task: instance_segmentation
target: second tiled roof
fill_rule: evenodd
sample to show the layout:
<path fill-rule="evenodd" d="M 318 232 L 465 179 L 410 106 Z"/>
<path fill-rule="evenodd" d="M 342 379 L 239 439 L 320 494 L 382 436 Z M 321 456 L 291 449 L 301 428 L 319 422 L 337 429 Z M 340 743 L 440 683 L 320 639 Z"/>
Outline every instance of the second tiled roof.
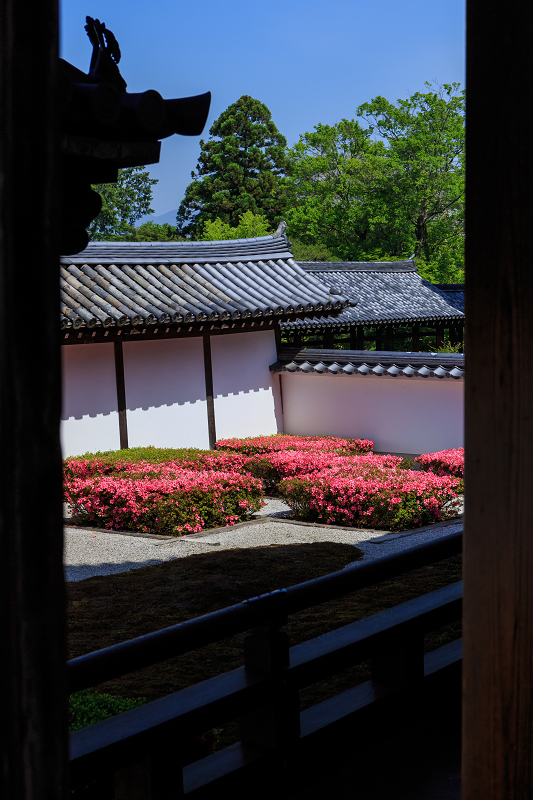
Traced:
<path fill-rule="evenodd" d="M 440 321 L 464 321 L 464 289 L 462 285 L 430 284 L 419 275 L 413 260 L 397 262 L 299 262 L 300 266 L 311 276 L 319 279 L 335 291 L 350 299 L 352 305 L 334 318 L 322 314 L 314 318 L 284 322 L 283 328 L 317 329 L 350 325 L 403 324 Z"/>

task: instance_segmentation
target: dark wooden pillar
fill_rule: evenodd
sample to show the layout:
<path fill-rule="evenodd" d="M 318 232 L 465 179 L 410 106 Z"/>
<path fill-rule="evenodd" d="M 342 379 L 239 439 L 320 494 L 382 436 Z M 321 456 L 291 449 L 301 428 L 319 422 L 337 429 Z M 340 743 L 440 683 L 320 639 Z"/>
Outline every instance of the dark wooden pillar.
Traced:
<path fill-rule="evenodd" d="M 375 330 L 376 332 L 376 351 L 382 351 L 383 349 L 383 327 L 381 326 L 377 326 Z"/>
<path fill-rule="evenodd" d="M 466 509 L 465 513 L 464 704 L 463 800 L 524 800 L 531 797 L 533 781 L 533 523 L 531 503 L 533 480 L 533 373 L 528 367 L 533 343 L 533 284 L 530 267 L 533 208 L 533 148 L 531 138 L 533 113 L 533 4 L 516 0 L 506 2 L 471 0 L 467 3 L 467 74 L 466 305 L 466 351 L 469 357 L 466 380 Z M 511 112 L 500 119 L 490 98 L 500 98 Z"/>
<path fill-rule="evenodd" d="M 128 439 L 127 416 L 125 382 L 123 353 L 123 344 L 121 340 L 115 340 L 114 345 L 115 369 L 116 379 L 117 401 L 119 425 L 120 449 L 128 449 Z"/>
<path fill-rule="evenodd" d="M 442 348 L 443 343 L 444 339 L 444 326 L 443 324 L 440 324 L 436 325 L 436 349 Z"/>
<path fill-rule="evenodd" d="M 334 349 L 335 345 L 335 332 L 333 328 L 325 328 L 323 336 L 323 345 L 324 349 Z"/>
<path fill-rule="evenodd" d="M 411 348 L 413 352 L 420 352 L 420 324 L 417 323 L 412 326 L 412 343 Z"/>
<path fill-rule="evenodd" d="M 67 721 L 66 708 L 66 662 L 61 485 L 62 478 L 59 433 L 61 392 L 60 388 L 58 198 L 58 113 L 55 90 L 56 84 L 58 25 L 56 0 L 44 0 L 29 6 L 19 0 L 4 0 L 0 5 L 0 262 L 0 578 L 0 615 L 3 623 L 0 662 L 0 732 L 1 748 L 0 797 L 12 800 L 45 800 L 66 798 Z M 24 310 L 34 309 L 31 324 L 23 324 Z"/>
<path fill-rule="evenodd" d="M 212 362 L 211 351 L 211 337 L 207 332 L 203 337 L 203 348 L 204 358 L 205 380 L 207 413 L 208 429 L 209 445 L 210 449 L 215 449 L 216 443 L 216 431 L 214 403 L 213 384 Z"/>
<path fill-rule="evenodd" d="M 274 328 L 276 348 L 278 354 L 282 346 L 282 337 L 280 324 L 276 320 Z"/>
<path fill-rule="evenodd" d="M 393 326 L 389 325 L 384 327 L 384 349 L 388 351 L 394 351 L 394 330 Z"/>
<path fill-rule="evenodd" d="M 459 328 L 457 324 L 451 324 L 449 330 L 450 345 L 457 345 L 461 340 L 459 332 Z"/>
<path fill-rule="evenodd" d="M 364 333 L 364 326 L 351 326 L 350 329 L 350 350 L 365 350 Z"/>

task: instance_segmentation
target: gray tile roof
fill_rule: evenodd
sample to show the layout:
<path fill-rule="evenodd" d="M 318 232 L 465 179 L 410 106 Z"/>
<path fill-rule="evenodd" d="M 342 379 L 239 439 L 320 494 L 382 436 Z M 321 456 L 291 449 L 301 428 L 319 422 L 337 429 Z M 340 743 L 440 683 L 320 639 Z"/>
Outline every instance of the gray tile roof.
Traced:
<path fill-rule="evenodd" d="M 300 266 L 311 276 L 316 277 L 331 287 L 330 291 L 340 293 L 351 300 L 351 306 L 334 318 L 323 315 L 302 320 L 289 321 L 283 324 L 284 329 L 300 329 L 313 330 L 331 327 L 336 328 L 344 326 L 387 324 L 410 324 L 418 322 L 462 322 L 464 318 L 464 291 L 462 285 L 434 285 L 426 281 L 417 272 L 414 260 L 396 262 L 299 262 Z"/>
<path fill-rule="evenodd" d="M 464 377 L 465 363 L 463 354 L 421 353 L 410 352 L 341 350 L 282 348 L 278 354 L 278 361 L 270 366 L 270 370 L 277 373 L 299 373 L 320 375 L 363 376 L 368 375 L 390 377 L 428 377 L 460 379 Z"/>
<path fill-rule="evenodd" d="M 303 270 L 293 259 L 285 236 L 264 236 L 250 239 L 208 242 L 94 242 L 76 256 L 61 257 L 61 323 L 63 328 L 97 327 L 184 322 L 190 323 L 277 315 L 281 318 L 296 314 L 335 313 L 348 306 L 350 301 L 341 296 L 331 296 L 328 286 L 321 278 Z"/>

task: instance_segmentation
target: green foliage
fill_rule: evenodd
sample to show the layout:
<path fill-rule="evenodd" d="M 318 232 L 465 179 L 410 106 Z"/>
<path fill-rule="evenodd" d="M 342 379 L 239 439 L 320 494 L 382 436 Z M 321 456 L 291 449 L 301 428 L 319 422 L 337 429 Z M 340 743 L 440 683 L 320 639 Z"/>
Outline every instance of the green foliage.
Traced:
<path fill-rule="evenodd" d="M 206 220 L 201 234 L 198 238 L 202 240 L 216 241 L 225 240 L 257 237 L 268 235 L 270 227 L 268 221 L 264 215 L 258 214 L 254 214 L 250 210 L 239 216 L 239 222 L 237 226 L 233 228 L 229 223 L 222 221 L 218 216 L 215 221 Z"/>
<path fill-rule="evenodd" d="M 148 221 L 136 228 L 132 228 L 130 241 L 148 242 L 151 241 L 178 241 L 182 240 L 178 235 L 176 228 L 168 223 L 158 224 L 152 221 Z"/>
<path fill-rule="evenodd" d="M 190 461 L 199 459 L 204 454 L 208 454 L 212 451 L 193 448 L 157 448 L 152 446 L 136 447 L 120 450 L 90 452 L 77 456 L 67 457 L 64 461 L 65 469 L 68 469 L 69 462 L 83 459 L 90 463 L 95 462 L 112 465 L 118 462 L 137 463 L 145 461 L 152 463 L 165 463 L 177 461 Z"/>
<path fill-rule="evenodd" d="M 91 187 L 102 196 L 102 209 L 100 213 L 87 229 L 91 241 L 97 241 L 130 240 L 133 235 L 132 230 L 136 221 L 146 214 L 154 213 L 150 206 L 152 199 L 152 186 L 159 181 L 151 178 L 143 166 L 136 166 L 120 170 L 117 183 L 111 184 L 98 184 Z"/>
<path fill-rule="evenodd" d="M 327 248 L 324 244 L 319 242 L 313 243 L 304 243 L 299 239 L 292 237 L 291 248 L 295 260 L 300 261 L 336 261 L 338 260 Z"/>
<path fill-rule="evenodd" d="M 444 339 L 440 347 L 436 347 L 430 351 L 432 352 L 439 353 L 464 353 L 464 344 L 462 343 L 452 344 L 449 339 Z"/>
<path fill-rule="evenodd" d="M 358 107 L 358 116 L 368 124 L 364 129 L 358 121 L 345 119 L 333 126 L 317 124 L 313 132 L 303 134 L 298 142 L 289 152 L 291 163 L 290 189 L 291 201 L 287 217 L 291 233 L 307 244 L 322 243 L 340 260 L 394 260 L 414 253 L 419 260 L 419 270 L 424 277 L 435 282 L 461 282 L 463 277 L 464 217 L 464 127 L 465 93 L 459 89 L 459 84 L 445 84 L 434 91 L 419 93 L 394 105 L 381 96 Z"/>
<path fill-rule="evenodd" d="M 285 178 L 288 168 L 285 137 L 281 135 L 272 121 L 269 109 L 261 102 L 245 95 L 225 110 L 210 128 L 210 140 L 200 142 L 201 152 L 196 171 L 191 173 L 193 181 L 186 189 L 185 197 L 179 208 L 177 216 L 178 229 L 181 234 L 197 237 L 203 232 L 206 221 L 214 222 L 217 218 L 235 228 L 239 223 L 239 218 L 248 211 L 265 216 L 270 225 L 274 225 L 284 214 L 286 207 Z"/>
<path fill-rule="evenodd" d="M 88 689 L 73 693 L 70 697 L 68 710 L 69 720 L 69 733 L 78 730 L 134 708 L 146 702 L 144 698 L 131 699 L 99 693 L 94 693 Z"/>

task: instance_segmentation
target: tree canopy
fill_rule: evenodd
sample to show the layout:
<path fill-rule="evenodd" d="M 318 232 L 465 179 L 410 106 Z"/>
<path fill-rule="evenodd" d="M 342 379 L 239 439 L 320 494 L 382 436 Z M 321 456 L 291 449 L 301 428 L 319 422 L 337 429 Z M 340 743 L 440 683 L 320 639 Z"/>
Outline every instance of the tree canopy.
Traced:
<path fill-rule="evenodd" d="M 264 236 L 270 232 L 270 226 L 265 216 L 260 214 L 253 214 L 250 210 L 239 216 L 238 226 L 234 227 L 218 218 L 213 221 L 207 220 L 204 225 L 201 235 L 198 237 L 200 240 L 211 241 L 237 239 Z"/>
<path fill-rule="evenodd" d="M 102 210 L 88 228 L 90 240 L 107 240 L 107 241 L 128 239 L 132 237 L 135 222 L 143 216 L 153 212 L 150 206 L 152 199 L 152 186 L 159 181 L 151 178 L 143 166 L 136 166 L 119 170 L 118 183 L 110 184 L 98 184 L 91 187 L 102 196 Z"/>
<path fill-rule="evenodd" d="M 413 252 L 420 261 L 420 271 L 429 279 L 446 282 L 462 279 L 464 233 L 464 93 L 457 84 L 445 84 L 434 91 L 417 94 L 394 105 L 381 96 L 357 108 L 358 118 L 367 124 L 365 128 L 356 120 L 344 120 L 333 126 L 317 125 L 312 132 L 303 134 L 289 153 L 291 164 L 290 182 L 292 199 L 288 212 L 289 232 L 304 243 L 320 243 L 341 260 L 383 260 L 405 258 Z"/>
<path fill-rule="evenodd" d="M 179 208 L 177 218 L 178 229 L 181 234 L 196 237 L 204 230 L 206 222 L 214 222 L 217 218 L 232 227 L 238 227 L 240 216 L 248 212 L 265 217 L 270 225 L 274 225 L 284 214 L 286 207 L 286 189 L 284 180 L 288 169 L 285 137 L 281 135 L 272 120 L 270 110 L 261 102 L 245 95 L 225 110 L 210 128 L 210 140 L 200 142 L 201 151 L 196 170 L 191 173 L 193 181 L 187 188 L 184 199 Z"/>

